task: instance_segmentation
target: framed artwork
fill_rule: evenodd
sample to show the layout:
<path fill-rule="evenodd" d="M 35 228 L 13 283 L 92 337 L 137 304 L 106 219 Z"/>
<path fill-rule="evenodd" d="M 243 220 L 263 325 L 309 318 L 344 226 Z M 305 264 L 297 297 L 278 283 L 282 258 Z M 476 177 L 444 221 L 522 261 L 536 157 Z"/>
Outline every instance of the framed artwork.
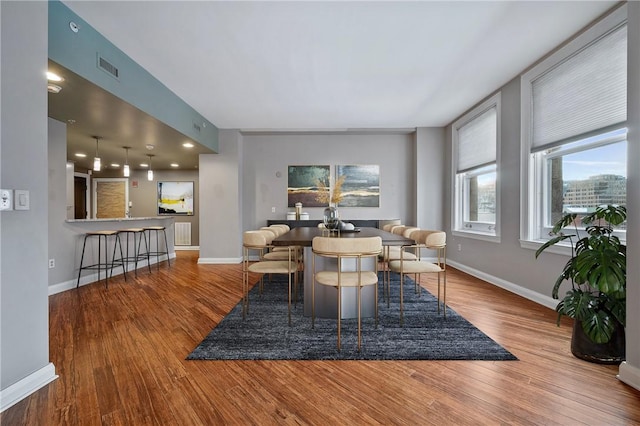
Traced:
<path fill-rule="evenodd" d="M 340 207 L 379 207 L 380 197 L 379 165 L 336 165 L 336 178 L 345 176 L 341 189 L 342 193 L 341 199 L 338 205 Z"/>
<path fill-rule="evenodd" d="M 288 167 L 288 187 L 287 191 L 289 207 L 294 207 L 297 202 L 301 202 L 303 207 L 324 207 L 328 205 L 327 202 L 323 202 L 321 192 L 328 192 L 329 187 L 330 169 L 330 165 L 319 165 L 301 166 L 293 165 Z"/>
<path fill-rule="evenodd" d="M 194 182 L 190 181 L 181 182 L 169 181 L 159 182 L 158 183 L 157 197 L 158 215 L 193 215 L 194 208 Z"/>

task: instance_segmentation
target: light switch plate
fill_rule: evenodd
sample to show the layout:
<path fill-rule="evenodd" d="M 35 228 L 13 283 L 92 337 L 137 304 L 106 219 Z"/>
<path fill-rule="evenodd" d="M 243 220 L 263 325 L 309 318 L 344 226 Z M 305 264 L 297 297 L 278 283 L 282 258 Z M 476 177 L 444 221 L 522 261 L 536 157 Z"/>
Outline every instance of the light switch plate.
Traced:
<path fill-rule="evenodd" d="M 13 208 L 13 191 L 8 189 L 0 189 L 0 211 L 5 211 L 14 209 Z"/>
<path fill-rule="evenodd" d="M 30 206 L 29 191 L 27 190 L 14 190 L 14 210 L 29 210 Z"/>

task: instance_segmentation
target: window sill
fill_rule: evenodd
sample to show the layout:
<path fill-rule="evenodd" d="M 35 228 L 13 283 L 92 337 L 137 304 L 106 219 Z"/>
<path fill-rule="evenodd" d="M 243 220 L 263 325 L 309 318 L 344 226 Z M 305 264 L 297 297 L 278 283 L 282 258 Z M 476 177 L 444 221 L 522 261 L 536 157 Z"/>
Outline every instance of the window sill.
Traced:
<path fill-rule="evenodd" d="M 453 230 L 451 235 L 462 237 L 475 239 L 480 240 L 497 243 L 502 242 L 499 235 L 482 232 L 463 230 Z"/>
<path fill-rule="evenodd" d="M 567 256 L 571 256 L 571 246 L 568 244 L 564 244 L 560 243 L 546 249 L 545 252 L 548 253 L 558 254 Z M 547 241 L 539 240 L 520 240 L 520 244 L 521 248 L 532 250 L 537 250 Z"/>

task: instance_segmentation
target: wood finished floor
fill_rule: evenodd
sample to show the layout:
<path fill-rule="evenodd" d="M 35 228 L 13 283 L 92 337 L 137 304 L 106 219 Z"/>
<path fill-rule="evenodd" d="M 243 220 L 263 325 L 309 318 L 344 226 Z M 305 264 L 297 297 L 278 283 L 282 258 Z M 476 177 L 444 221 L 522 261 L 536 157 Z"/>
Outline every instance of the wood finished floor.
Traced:
<path fill-rule="evenodd" d="M 448 305 L 518 357 L 519 361 L 496 362 L 482 361 L 185 361 L 187 355 L 241 298 L 241 265 L 197 265 L 198 252 L 179 251 L 169 270 L 165 262 L 151 273 L 141 269 L 136 277 L 112 279 L 107 290 L 102 281 L 50 297 L 50 358 L 61 378 L 0 414 L 1 425 L 268 425 L 272 424 L 339 425 L 505 425 L 625 425 L 640 424 L 640 392 L 616 380 L 617 366 L 604 366 L 578 360 L 569 353 L 570 323 L 555 327 L 555 312 L 452 269 L 448 273 Z M 422 278 L 425 288 L 435 291 L 432 278 Z"/>

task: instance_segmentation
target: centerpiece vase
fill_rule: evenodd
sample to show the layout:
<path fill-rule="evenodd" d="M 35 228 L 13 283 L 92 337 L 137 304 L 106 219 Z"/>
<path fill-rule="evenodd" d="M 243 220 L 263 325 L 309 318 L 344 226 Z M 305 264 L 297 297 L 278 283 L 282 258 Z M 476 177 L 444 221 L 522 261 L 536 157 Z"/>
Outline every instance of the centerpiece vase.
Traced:
<path fill-rule="evenodd" d="M 332 230 L 338 229 L 340 223 L 339 216 L 338 208 L 332 205 L 330 205 L 324 209 L 323 221 L 325 228 Z"/>

